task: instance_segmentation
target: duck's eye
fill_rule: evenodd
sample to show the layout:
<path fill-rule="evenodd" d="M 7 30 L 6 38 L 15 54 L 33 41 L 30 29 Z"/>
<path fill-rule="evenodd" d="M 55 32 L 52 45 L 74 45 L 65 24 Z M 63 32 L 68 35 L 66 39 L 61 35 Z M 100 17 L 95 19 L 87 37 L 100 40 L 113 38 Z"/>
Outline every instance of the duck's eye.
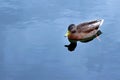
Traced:
<path fill-rule="evenodd" d="M 71 33 L 76 33 L 75 29 L 74 31 L 71 31 Z"/>

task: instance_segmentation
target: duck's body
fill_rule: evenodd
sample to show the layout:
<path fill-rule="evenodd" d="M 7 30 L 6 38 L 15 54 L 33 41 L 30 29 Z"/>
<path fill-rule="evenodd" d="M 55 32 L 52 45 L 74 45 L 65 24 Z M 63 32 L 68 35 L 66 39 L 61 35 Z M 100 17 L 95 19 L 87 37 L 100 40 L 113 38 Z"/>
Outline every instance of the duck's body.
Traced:
<path fill-rule="evenodd" d="M 91 38 L 95 36 L 99 30 L 99 28 L 102 24 L 104 20 L 100 19 L 102 20 L 96 20 L 88 22 L 85 22 L 77 25 L 73 24 L 69 25 L 67 34 L 65 35 L 67 36 L 69 40 L 81 41 L 85 41 L 90 39 Z"/>

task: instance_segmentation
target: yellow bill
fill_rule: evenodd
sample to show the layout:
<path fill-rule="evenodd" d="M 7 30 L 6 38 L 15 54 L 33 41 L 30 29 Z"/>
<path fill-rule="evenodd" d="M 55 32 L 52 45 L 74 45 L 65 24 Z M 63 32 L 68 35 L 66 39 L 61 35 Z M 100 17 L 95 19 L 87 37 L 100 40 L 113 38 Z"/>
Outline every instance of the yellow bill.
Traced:
<path fill-rule="evenodd" d="M 65 35 L 63 36 L 67 37 L 68 37 L 68 36 L 70 33 L 70 31 L 67 31 Z"/>

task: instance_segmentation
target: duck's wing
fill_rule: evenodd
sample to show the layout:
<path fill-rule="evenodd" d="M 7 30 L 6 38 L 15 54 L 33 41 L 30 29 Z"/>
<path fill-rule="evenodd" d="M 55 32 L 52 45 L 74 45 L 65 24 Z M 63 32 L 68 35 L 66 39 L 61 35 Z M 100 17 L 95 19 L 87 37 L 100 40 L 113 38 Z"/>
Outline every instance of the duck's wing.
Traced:
<path fill-rule="evenodd" d="M 78 32 L 89 32 L 95 30 L 96 30 L 100 27 L 98 26 L 101 26 L 103 22 L 103 20 L 93 20 L 95 21 L 85 22 L 78 25 L 77 24 L 77 28 Z"/>

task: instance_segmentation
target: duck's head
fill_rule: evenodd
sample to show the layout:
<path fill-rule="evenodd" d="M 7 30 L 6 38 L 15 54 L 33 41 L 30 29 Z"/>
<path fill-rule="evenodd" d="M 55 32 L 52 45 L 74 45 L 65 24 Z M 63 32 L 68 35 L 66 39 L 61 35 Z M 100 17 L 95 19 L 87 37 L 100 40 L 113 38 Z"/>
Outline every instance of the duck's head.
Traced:
<path fill-rule="evenodd" d="M 75 33 L 75 28 L 76 28 L 75 24 L 70 24 L 68 27 L 68 29 L 65 35 L 65 37 L 69 37 L 67 36 L 71 35 L 71 33 Z"/>

